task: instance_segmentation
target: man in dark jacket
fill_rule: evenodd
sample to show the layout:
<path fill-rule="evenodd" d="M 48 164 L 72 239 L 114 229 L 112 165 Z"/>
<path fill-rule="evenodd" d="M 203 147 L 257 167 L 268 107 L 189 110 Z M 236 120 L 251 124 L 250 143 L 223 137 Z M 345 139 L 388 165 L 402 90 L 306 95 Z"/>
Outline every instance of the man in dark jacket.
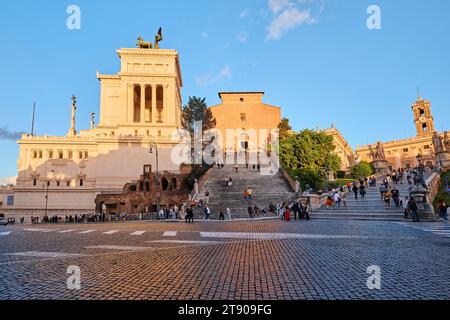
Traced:
<path fill-rule="evenodd" d="M 408 207 L 410 214 L 413 219 L 413 222 L 421 222 L 419 221 L 418 212 L 417 214 L 418 209 L 417 204 L 414 198 L 412 196 L 408 203 Z"/>
<path fill-rule="evenodd" d="M 300 208 L 298 202 L 295 202 L 293 206 L 292 205 L 292 209 L 294 216 L 294 220 L 297 220 L 297 213 L 298 215 L 300 220 L 301 217 L 300 212 Z"/>

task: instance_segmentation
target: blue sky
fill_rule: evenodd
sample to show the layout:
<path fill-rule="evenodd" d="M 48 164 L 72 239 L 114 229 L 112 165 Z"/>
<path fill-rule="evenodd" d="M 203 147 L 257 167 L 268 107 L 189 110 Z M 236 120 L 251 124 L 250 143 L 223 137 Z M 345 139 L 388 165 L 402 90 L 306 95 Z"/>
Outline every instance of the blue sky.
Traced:
<path fill-rule="evenodd" d="M 15 176 L 18 148 L 14 140 L 6 139 L 9 132 L 30 131 L 32 103 L 37 101 L 36 134 L 65 135 L 70 125 L 70 97 L 74 93 L 78 96 L 77 129 L 88 129 L 90 112 L 99 113 L 99 84 L 94 73 L 115 73 L 119 71 L 119 60 L 114 50 L 123 47 L 134 47 L 138 36 L 151 40 L 159 26 L 163 27 L 165 38 L 160 47 L 179 50 L 184 81 L 183 100 L 193 95 L 205 97 L 210 105 L 219 103 L 218 91 L 266 91 L 265 102 L 281 106 L 295 129 L 327 127 L 334 123 L 353 146 L 415 135 L 410 105 L 415 101 L 417 85 L 423 97 L 431 100 L 437 130 L 449 130 L 450 108 L 450 1 L 436 0 L 419 1 L 395 0 L 244 0 L 240 1 L 222 0 L 109 1 L 103 0 L 42 1 L 2 1 L 0 5 L 0 27 L 2 74 L 0 78 L 0 147 L 3 155 L 0 161 L 0 180 Z M 72 3 L 81 8 L 81 30 L 70 30 L 66 28 L 67 8 Z M 366 25 L 368 5 L 377 4 L 381 10 L 381 30 L 369 30 Z"/>

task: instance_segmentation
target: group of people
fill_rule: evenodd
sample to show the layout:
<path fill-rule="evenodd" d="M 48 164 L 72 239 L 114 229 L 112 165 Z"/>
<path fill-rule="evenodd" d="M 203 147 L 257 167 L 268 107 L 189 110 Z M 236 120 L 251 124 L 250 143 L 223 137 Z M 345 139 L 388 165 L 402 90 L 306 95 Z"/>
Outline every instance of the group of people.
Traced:
<path fill-rule="evenodd" d="M 309 200 L 303 201 L 298 200 L 298 201 L 293 202 L 295 203 L 290 207 L 287 205 L 282 205 L 279 214 L 281 214 L 281 219 L 287 221 L 291 221 L 293 214 L 293 219 L 296 220 L 304 220 L 308 221 L 311 219 L 309 214 L 310 212 L 310 205 L 308 201 Z"/>

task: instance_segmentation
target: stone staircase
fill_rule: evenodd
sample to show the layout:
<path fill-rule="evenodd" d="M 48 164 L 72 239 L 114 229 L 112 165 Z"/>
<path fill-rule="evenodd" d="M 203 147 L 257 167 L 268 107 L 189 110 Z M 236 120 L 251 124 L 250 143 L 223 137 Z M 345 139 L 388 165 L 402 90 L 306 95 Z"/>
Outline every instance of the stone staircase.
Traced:
<path fill-rule="evenodd" d="M 263 175 L 255 170 L 254 172 L 251 165 L 248 170 L 244 165 L 240 165 L 237 173 L 235 172 L 234 165 L 227 165 L 219 169 L 215 166 L 209 173 L 209 177 L 200 191 L 197 200 L 201 199 L 206 203 L 205 191 L 208 190 L 210 194 L 209 201 L 209 206 L 211 210 L 211 219 L 219 219 L 219 210 L 222 208 L 225 214 L 226 208 L 230 208 L 231 212 L 232 218 L 248 218 L 247 210 L 248 202 L 245 201 L 243 194 L 245 189 L 251 188 L 253 191 L 253 199 L 251 202 L 252 207 L 257 206 L 261 209 L 263 208 L 267 209 L 270 203 L 283 202 L 296 195 L 281 173 L 277 173 L 273 175 Z M 203 208 L 195 208 L 194 213 L 197 218 L 204 218 Z M 230 177 L 234 180 L 231 188 L 226 188 L 226 177 Z"/>
<path fill-rule="evenodd" d="M 324 206 L 321 208 L 313 211 L 313 216 L 316 218 L 333 218 L 371 220 L 387 220 L 398 221 L 403 220 L 404 210 L 402 207 L 396 207 L 392 199 L 391 200 L 391 208 L 385 209 L 385 202 L 381 198 L 379 190 L 382 181 L 378 180 L 376 188 L 366 188 L 367 193 L 364 200 L 359 195 L 356 201 L 353 192 L 348 193 L 347 198 L 347 209 L 345 209 L 341 202 L 341 207 L 336 210 L 330 210 Z M 396 184 L 395 187 L 400 191 L 400 199 L 409 195 L 409 191 L 410 187 L 405 179 L 402 183 Z"/>

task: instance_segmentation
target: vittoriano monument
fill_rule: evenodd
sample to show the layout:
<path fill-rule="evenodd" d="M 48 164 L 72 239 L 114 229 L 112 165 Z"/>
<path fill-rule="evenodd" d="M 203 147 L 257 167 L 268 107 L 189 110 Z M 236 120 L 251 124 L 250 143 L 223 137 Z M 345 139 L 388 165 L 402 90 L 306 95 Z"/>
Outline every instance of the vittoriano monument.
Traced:
<path fill-rule="evenodd" d="M 372 161 L 371 163 L 374 168 L 376 173 L 386 174 L 390 174 L 389 173 L 388 161 L 386 160 L 385 151 L 382 143 L 378 141 L 374 149 L 373 145 L 369 147 L 370 151 L 370 154 Z"/>

